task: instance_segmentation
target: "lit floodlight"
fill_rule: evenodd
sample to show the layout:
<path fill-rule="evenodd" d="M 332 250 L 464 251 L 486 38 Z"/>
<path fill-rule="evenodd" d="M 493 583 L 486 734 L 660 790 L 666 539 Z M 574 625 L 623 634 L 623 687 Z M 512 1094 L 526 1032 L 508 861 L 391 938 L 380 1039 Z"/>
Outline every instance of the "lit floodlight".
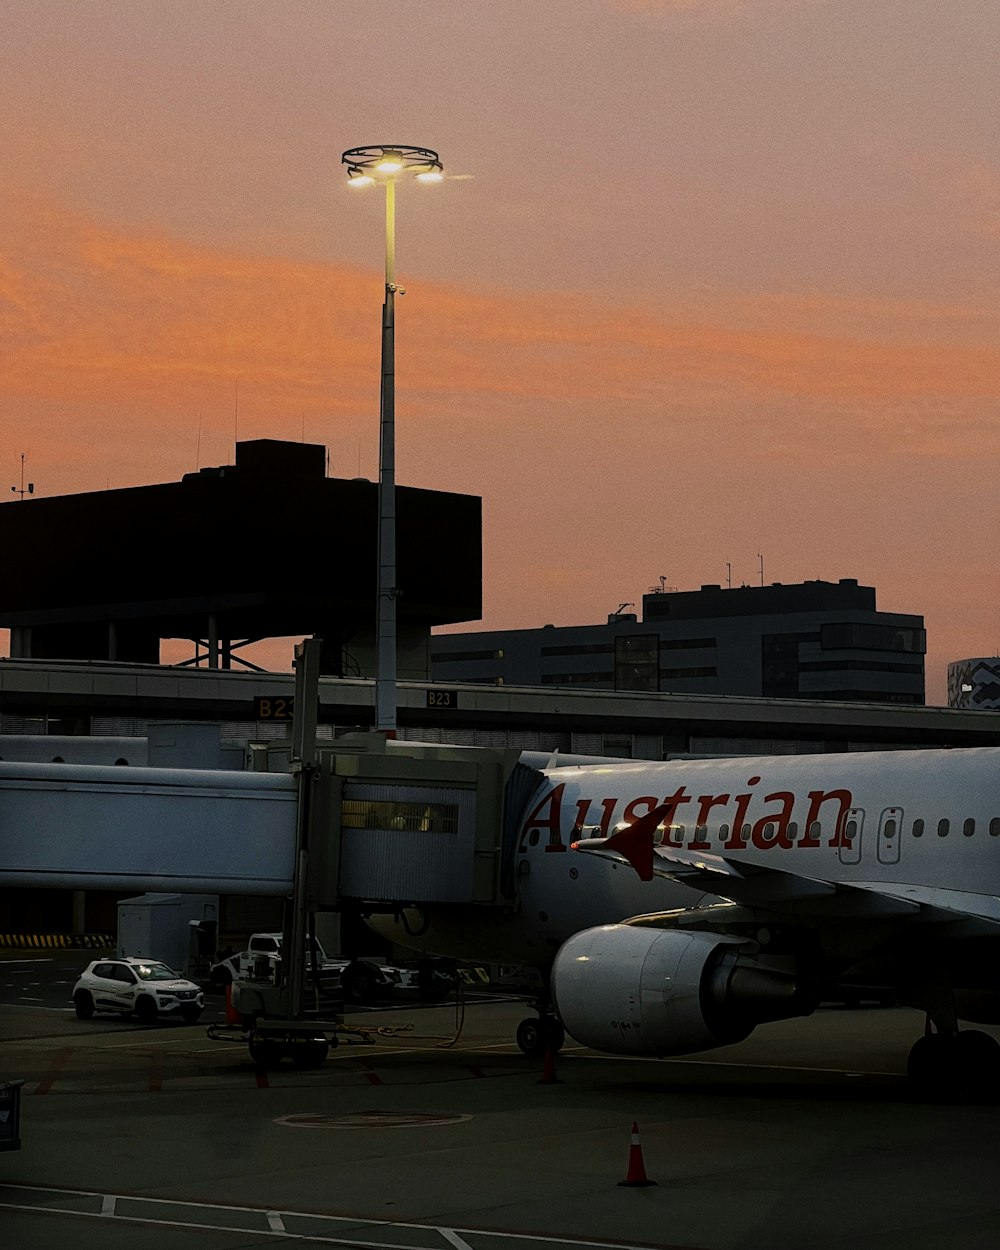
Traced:
<path fill-rule="evenodd" d="M 395 174 L 401 171 L 403 167 L 403 163 L 402 154 L 396 151 L 386 151 L 376 166 L 377 170 L 381 173 L 386 174 Z"/>
<path fill-rule="evenodd" d="M 403 174 L 409 174 L 423 181 L 440 181 L 443 177 L 443 167 L 437 152 L 412 145 L 390 144 L 386 145 L 371 145 L 351 149 L 343 153 L 342 162 L 348 166 L 349 181 L 354 185 L 358 176 L 384 182 L 393 181 Z"/>

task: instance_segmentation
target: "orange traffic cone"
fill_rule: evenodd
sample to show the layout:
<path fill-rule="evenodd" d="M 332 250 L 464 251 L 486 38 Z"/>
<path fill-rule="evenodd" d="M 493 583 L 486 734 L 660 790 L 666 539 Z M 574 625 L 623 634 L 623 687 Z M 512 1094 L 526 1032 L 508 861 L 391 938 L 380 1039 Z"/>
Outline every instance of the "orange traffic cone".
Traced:
<path fill-rule="evenodd" d="M 547 1043 L 545 1051 L 543 1069 L 543 1073 L 541 1078 L 535 1083 L 545 1084 L 562 1083 L 556 1075 L 555 1062 L 555 1053 L 551 1043 Z"/>
<path fill-rule="evenodd" d="M 618 1182 L 619 1186 L 632 1187 L 641 1187 L 654 1186 L 656 1182 L 647 1178 L 644 1166 L 637 1122 L 633 1122 L 631 1130 L 631 1138 L 629 1154 L 627 1176 L 625 1180 Z"/>
<path fill-rule="evenodd" d="M 225 997 L 226 1005 L 226 1021 L 227 1025 L 242 1026 L 242 1018 L 241 1013 L 232 1005 L 232 983 L 226 985 L 226 993 Z"/>

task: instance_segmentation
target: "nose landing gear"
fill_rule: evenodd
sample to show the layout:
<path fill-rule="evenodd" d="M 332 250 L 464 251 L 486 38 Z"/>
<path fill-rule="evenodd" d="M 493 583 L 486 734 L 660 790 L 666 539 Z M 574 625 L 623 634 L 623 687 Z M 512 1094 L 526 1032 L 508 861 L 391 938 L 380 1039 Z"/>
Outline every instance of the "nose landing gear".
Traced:
<path fill-rule="evenodd" d="M 527 1018 L 521 1021 L 517 1027 L 515 1036 L 518 1047 L 527 1057 L 543 1057 L 550 1048 L 553 1053 L 558 1053 L 565 1041 L 565 1030 L 563 1024 L 554 1014 L 551 1003 L 551 999 L 547 992 L 543 992 L 530 1004 L 538 1014 L 536 1018 Z"/>

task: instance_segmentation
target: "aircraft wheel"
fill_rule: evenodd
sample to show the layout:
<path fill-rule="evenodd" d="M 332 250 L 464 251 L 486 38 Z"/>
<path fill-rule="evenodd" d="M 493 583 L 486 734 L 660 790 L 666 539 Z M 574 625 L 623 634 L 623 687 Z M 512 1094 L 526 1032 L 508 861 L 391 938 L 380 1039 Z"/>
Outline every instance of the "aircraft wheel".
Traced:
<path fill-rule="evenodd" d="M 959 1032 L 929 1034 L 918 1038 L 910 1052 L 907 1063 L 907 1076 L 922 1091 L 935 1097 L 983 1100 L 995 1098 L 1000 1088 L 1000 1044 L 990 1035 L 978 1030 L 964 1030 Z"/>
<path fill-rule="evenodd" d="M 976 1096 L 986 1099 L 995 1099 L 1000 1089 L 1000 1045 L 994 1037 L 980 1030 L 962 1030 L 955 1037 L 955 1065 L 962 1093 L 969 1096 Z"/>
<path fill-rule="evenodd" d="M 534 1018 L 526 1018 L 519 1023 L 516 1030 L 516 1042 L 521 1051 L 529 1057 L 539 1057 L 545 1054 L 546 1039 L 541 1020 Z"/>

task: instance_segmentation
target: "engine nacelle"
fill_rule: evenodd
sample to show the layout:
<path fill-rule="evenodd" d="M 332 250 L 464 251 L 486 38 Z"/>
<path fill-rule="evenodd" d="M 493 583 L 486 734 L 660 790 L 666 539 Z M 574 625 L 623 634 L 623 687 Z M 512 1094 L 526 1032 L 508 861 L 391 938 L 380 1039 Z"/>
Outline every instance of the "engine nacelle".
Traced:
<path fill-rule="evenodd" d="M 715 934 L 618 925 L 608 925 L 579 932 L 562 945 L 552 967 L 552 990 L 559 1015 L 568 1032 L 582 1044 L 611 1053 L 663 1056 L 692 1053 L 744 1040 L 757 1024 L 808 1013 L 811 1007 L 802 1006 L 793 975 L 754 961 L 742 939 Z"/>

